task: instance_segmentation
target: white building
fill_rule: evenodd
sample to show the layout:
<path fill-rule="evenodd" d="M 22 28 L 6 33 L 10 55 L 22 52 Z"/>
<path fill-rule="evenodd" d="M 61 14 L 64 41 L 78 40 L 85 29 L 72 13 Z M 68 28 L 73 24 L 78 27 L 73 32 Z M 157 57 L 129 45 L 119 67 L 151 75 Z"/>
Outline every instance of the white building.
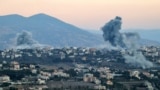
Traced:
<path fill-rule="evenodd" d="M 35 69 L 35 65 L 31 64 L 28 66 L 32 69 Z"/>
<path fill-rule="evenodd" d="M 53 72 L 52 75 L 52 76 L 65 77 L 70 77 L 70 75 L 61 71 L 55 71 L 57 72 Z"/>
<path fill-rule="evenodd" d="M 20 66 L 18 62 L 14 61 L 13 61 L 9 64 L 11 65 L 10 69 L 13 70 L 20 70 Z"/>
<path fill-rule="evenodd" d="M 44 80 L 48 80 L 51 76 L 51 74 L 50 73 L 41 71 L 39 75 L 37 76 L 40 78 Z"/>
<path fill-rule="evenodd" d="M 96 85 L 98 86 L 94 86 L 94 89 L 99 90 L 106 90 L 106 87 L 101 85 Z"/>
<path fill-rule="evenodd" d="M 96 77 L 92 76 L 94 75 L 90 73 L 86 73 L 85 75 L 84 73 L 83 80 L 85 82 L 94 82 L 96 79 Z"/>
<path fill-rule="evenodd" d="M 101 84 L 101 81 L 99 79 L 95 79 L 94 82 L 96 84 Z"/>
<path fill-rule="evenodd" d="M 113 85 L 113 82 L 109 80 L 105 83 L 108 85 Z"/>
<path fill-rule="evenodd" d="M 130 74 L 131 77 L 135 77 L 139 79 L 141 78 L 139 76 L 140 72 L 138 71 L 131 71 Z"/>
<path fill-rule="evenodd" d="M 6 75 L 2 76 L 0 76 L 0 82 L 10 82 L 10 77 Z"/>
<path fill-rule="evenodd" d="M 34 74 L 38 73 L 37 72 L 37 69 L 33 69 L 30 71 Z"/>
<path fill-rule="evenodd" d="M 37 83 L 40 84 L 46 84 L 45 80 L 38 79 Z"/>

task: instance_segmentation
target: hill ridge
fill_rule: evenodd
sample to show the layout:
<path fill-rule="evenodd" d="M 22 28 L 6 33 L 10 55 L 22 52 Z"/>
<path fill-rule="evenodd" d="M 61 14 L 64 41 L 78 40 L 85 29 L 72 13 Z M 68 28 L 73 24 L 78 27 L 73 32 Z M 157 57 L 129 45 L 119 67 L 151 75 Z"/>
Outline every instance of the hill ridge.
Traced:
<path fill-rule="evenodd" d="M 5 47 L 0 47 L 1 48 L 7 48 L 6 46 L 9 44 L 11 46 L 14 40 L 12 39 L 15 38 L 17 33 L 21 32 L 24 30 L 31 32 L 33 36 L 33 38 L 43 44 L 46 44 L 51 45 L 56 47 L 73 46 L 84 46 L 89 47 L 94 46 L 98 44 L 102 44 L 104 40 L 80 28 L 56 18 L 42 13 L 38 14 L 36 14 L 29 17 L 22 17 L 21 19 L 17 20 L 17 17 L 21 16 L 19 15 L 9 15 L 5 16 L 5 18 L 9 17 L 8 18 L 12 17 L 14 19 L 9 19 L 4 21 L 4 18 L 0 18 L 0 32 L 4 32 L 0 34 L 0 40 L 1 40 L 0 44 L 4 45 Z M 15 16 L 15 18 L 13 17 Z"/>

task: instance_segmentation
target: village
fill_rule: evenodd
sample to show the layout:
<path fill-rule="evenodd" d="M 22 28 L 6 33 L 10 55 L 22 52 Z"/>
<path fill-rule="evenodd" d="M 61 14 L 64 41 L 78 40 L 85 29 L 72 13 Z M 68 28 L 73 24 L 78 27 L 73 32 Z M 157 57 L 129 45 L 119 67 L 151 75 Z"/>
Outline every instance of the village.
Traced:
<path fill-rule="evenodd" d="M 135 67 L 130 65 L 126 65 L 122 56 L 123 53 L 127 53 L 124 51 L 119 51 L 113 50 L 109 51 L 105 50 L 98 50 L 94 48 L 80 48 L 72 47 L 59 49 L 49 48 L 40 49 L 40 48 L 33 49 L 13 50 L 15 49 L 1 51 L 0 60 L 0 90 L 126 90 L 160 90 L 160 80 L 159 82 L 160 74 L 160 67 L 158 67 L 160 62 L 160 48 L 151 46 L 152 47 L 143 47 L 140 49 L 147 59 L 153 62 L 157 67 L 149 68 L 144 69 L 139 67 Z"/>

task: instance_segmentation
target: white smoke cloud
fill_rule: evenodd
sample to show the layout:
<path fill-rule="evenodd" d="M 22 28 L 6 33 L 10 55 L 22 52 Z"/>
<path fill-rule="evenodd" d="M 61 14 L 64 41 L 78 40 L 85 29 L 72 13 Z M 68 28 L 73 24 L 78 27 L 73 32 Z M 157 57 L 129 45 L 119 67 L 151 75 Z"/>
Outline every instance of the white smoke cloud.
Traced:
<path fill-rule="evenodd" d="M 30 32 L 24 31 L 21 33 L 17 34 L 16 43 L 17 46 L 25 45 L 26 46 L 31 46 L 39 43 L 37 42 L 39 41 L 37 41 L 32 38 L 32 34 Z"/>
<path fill-rule="evenodd" d="M 132 55 L 125 54 L 124 57 L 126 59 L 125 62 L 126 63 L 139 67 L 141 67 L 145 69 L 145 68 L 149 68 L 153 66 L 153 62 L 152 64 L 151 62 L 146 60 L 146 59 L 141 52 L 135 51 L 131 51 L 132 53 Z"/>
<path fill-rule="evenodd" d="M 122 21 L 121 23 L 122 18 L 117 16 L 116 18 L 110 21 L 103 26 L 105 27 L 102 27 L 103 35 L 105 41 L 110 43 L 111 46 L 112 44 L 112 46 L 117 48 L 118 47 L 120 49 L 127 49 L 129 53 L 129 54 L 126 53 L 123 57 L 125 58 L 125 62 L 129 64 L 131 64 L 135 66 L 145 68 L 149 68 L 153 66 L 153 63 L 149 61 L 148 62 L 144 56 L 143 56 L 142 52 L 138 51 L 139 47 L 140 48 L 139 44 L 140 36 L 136 33 L 120 33 L 119 30 L 120 32 Z"/>
<path fill-rule="evenodd" d="M 139 42 L 138 42 L 140 39 L 139 35 L 136 33 L 128 33 L 123 35 L 123 40 L 127 47 L 127 51 L 128 49 L 129 54 L 125 54 L 124 57 L 126 59 L 125 62 L 135 66 L 145 68 L 149 68 L 153 66 L 153 62 L 152 64 L 151 62 L 146 60 L 146 59 L 142 53 L 143 52 L 138 51 L 138 50 L 140 47 Z"/>
<path fill-rule="evenodd" d="M 20 49 L 27 49 L 34 48 L 38 48 L 51 47 L 48 45 L 40 44 L 40 43 L 32 38 L 32 33 L 31 33 L 27 31 L 23 31 L 20 33 L 18 33 L 14 41 L 15 41 L 14 47 L 13 45 L 11 48 Z"/>

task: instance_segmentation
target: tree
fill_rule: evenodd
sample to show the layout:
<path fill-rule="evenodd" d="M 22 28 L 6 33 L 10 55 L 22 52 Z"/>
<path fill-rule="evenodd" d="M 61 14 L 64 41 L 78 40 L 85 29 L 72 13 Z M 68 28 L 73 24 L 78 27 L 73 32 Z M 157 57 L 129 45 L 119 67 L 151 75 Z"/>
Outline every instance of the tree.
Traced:
<path fill-rule="evenodd" d="M 1 87 L 7 87 L 12 84 L 10 83 L 5 82 L 7 83 L 2 83 L 0 86 Z"/>
<path fill-rule="evenodd" d="M 65 72 L 67 73 L 72 77 L 78 76 L 77 75 L 77 74 L 75 70 L 73 69 L 71 69 Z"/>

